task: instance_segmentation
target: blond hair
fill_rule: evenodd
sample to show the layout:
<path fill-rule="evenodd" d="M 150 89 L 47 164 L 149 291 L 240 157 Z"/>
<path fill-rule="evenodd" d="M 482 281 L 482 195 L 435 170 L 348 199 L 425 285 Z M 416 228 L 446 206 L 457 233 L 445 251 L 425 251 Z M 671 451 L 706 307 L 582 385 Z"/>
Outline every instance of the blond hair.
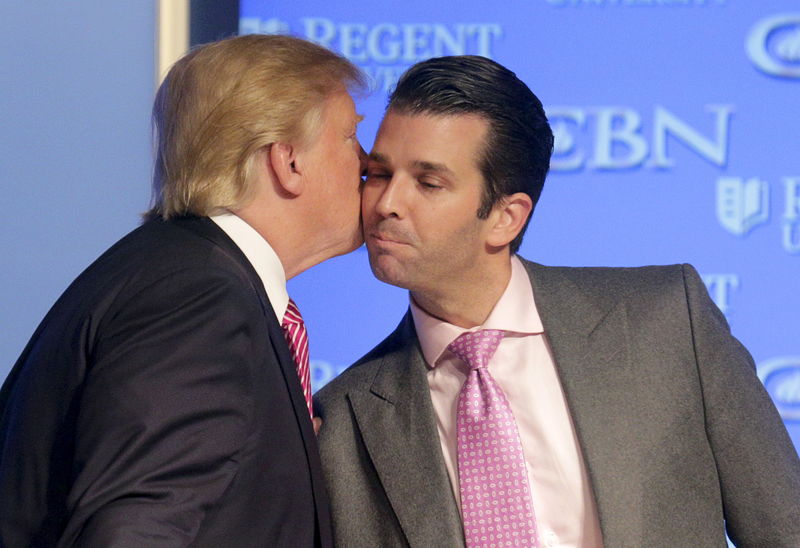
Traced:
<path fill-rule="evenodd" d="M 153 119 L 156 143 L 152 206 L 146 217 L 167 219 L 185 215 L 206 216 L 245 205 L 251 193 L 256 152 L 266 146 L 279 141 L 299 145 L 309 142 L 318 130 L 324 100 L 341 89 L 365 86 L 361 72 L 347 60 L 322 47 L 300 39 L 287 36 L 245 35 L 204 45 L 188 53 L 172 67 L 157 93 L 153 109 Z"/>

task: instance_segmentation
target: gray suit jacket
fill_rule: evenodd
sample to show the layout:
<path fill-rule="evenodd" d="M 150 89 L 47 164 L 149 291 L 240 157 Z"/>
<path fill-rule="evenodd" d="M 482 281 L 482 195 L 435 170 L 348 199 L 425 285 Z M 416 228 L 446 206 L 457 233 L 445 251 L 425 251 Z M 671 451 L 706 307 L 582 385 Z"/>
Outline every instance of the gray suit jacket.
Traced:
<path fill-rule="evenodd" d="M 725 529 L 738 546 L 800 547 L 800 462 L 778 414 L 756 376 L 753 361 L 742 345 L 730 335 L 726 320 L 710 300 L 698 275 L 691 266 L 628 268 L 553 268 L 525 262 L 534 287 L 534 294 L 576 428 L 597 506 L 605 547 L 725 547 Z M 319 438 L 324 472 L 332 501 L 335 543 L 348 547 L 438 547 L 463 545 L 461 522 L 443 460 L 426 378 L 426 369 L 410 314 L 406 314 L 398 328 L 372 351 L 318 393 L 317 405 L 324 422 Z"/>

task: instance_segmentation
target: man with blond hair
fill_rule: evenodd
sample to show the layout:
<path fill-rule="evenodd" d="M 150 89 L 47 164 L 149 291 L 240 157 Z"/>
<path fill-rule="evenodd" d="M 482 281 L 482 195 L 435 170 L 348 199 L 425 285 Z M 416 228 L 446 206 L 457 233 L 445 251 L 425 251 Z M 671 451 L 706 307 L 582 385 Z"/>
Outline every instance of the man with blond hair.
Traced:
<path fill-rule="evenodd" d="M 116 243 L 73 282 L 44 319 L 11 372 L 0 393 L 0 546 L 330 546 L 329 508 L 312 424 L 305 327 L 285 288 L 287 279 L 330 257 L 351 251 L 361 244 L 359 188 L 365 157 L 355 135 L 358 120 L 349 90 L 364 83 L 354 65 L 323 48 L 292 37 L 244 36 L 204 45 L 177 62 L 158 91 L 154 108 L 157 142 L 153 205 L 143 225 Z"/>

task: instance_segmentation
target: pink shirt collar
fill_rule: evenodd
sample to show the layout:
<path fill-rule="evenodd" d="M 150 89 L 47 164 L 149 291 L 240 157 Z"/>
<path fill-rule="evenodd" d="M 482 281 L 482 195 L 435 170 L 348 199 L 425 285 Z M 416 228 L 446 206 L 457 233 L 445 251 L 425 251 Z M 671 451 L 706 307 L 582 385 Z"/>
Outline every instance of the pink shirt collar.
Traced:
<path fill-rule="evenodd" d="M 435 367 L 450 343 L 461 334 L 468 331 L 476 331 L 482 329 L 496 329 L 525 335 L 543 333 L 544 329 L 534 300 L 533 289 L 527 272 L 517 256 L 513 255 L 511 259 L 511 274 L 509 282 L 504 292 L 493 308 L 484 324 L 470 329 L 465 329 L 446 322 L 430 315 L 422 309 L 410 298 L 410 308 L 423 354 L 429 367 Z"/>

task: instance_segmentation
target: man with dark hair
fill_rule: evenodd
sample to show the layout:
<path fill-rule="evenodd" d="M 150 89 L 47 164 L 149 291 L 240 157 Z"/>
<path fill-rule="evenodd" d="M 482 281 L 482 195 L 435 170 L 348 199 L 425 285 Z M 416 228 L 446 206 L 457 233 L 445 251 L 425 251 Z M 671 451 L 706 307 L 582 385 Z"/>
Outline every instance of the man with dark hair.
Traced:
<path fill-rule="evenodd" d="M 540 101 L 513 73 L 489 59 L 462 56 L 433 59 L 414 66 L 399 80 L 376 138 L 362 195 L 362 217 L 371 266 L 376 278 L 410 290 L 410 309 L 392 335 L 318 393 L 318 409 L 324 421 L 319 440 L 328 488 L 332 498 L 335 541 L 343 546 L 505 546 L 626 547 L 725 546 L 725 532 L 740 546 L 800 547 L 800 462 L 777 412 L 757 378 L 751 357 L 732 335 L 693 267 L 686 265 L 633 268 L 559 268 L 530 263 L 515 254 L 547 173 L 553 138 Z"/>
<path fill-rule="evenodd" d="M 506 196 L 519 192 L 528 193 L 534 208 L 540 196 L 549 167 L 549 161 L 553 146 L 553 135 L 539 99 L 510 71 L 498 64 L 477 56 L 462 56 L 457 58 L 440 58 L 427 61 L 404 74 L 391 98 L 388 111 L 410 115 L 429 115 L 452 116 L 472 114 L 481 116 L 488 122 L 486 139 L 475 159 L 483 181 L 481 202 L 477 216 L 485 220 L 494 206 Z M 511 253 L 518 251 L 530 216 L 520 232 L 511 243 Z M 451 67 L 456 61 L 462 73 L 470 75 L 454 84 L 456 78 Z"/>
<path fill-rule="evenodd" d="M 115 244 L 73 282 L 41 323 L 0 391 L 0 546 L 172 547 L 331 546 L 330 515 L 312 422 L 306 334 L 301 318 L 286 290 L 286 280 L 329 257 L 351 251 L 361 244 L 359 190 L 366 157 L 356 138 L 357 115 L 349 91 L 364 79 L 352 63 L 317 45 L 293 37 L 249 35 L 207 44 L 191 51 L 174 65 L 158 92 L 153 111 L 158 140 L 152 207 L 145 223 Z"/>

